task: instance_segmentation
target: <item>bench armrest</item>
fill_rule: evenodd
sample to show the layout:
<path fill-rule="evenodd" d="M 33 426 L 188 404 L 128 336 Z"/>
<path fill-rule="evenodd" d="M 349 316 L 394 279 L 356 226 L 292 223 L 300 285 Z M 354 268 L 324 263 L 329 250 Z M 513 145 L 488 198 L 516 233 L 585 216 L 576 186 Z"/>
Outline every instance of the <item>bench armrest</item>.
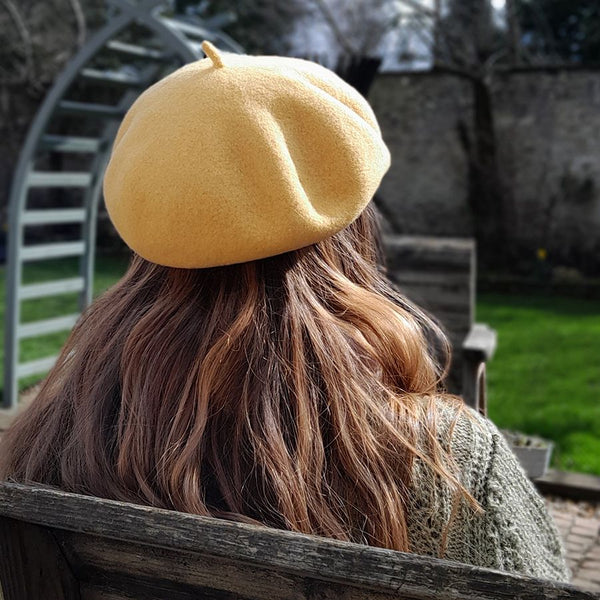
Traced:
<path fill-rule="evenodd" d="M 485 416 L 487 412 L 487 397 L 485 364 L 494 354 L 497 344 L 497 332 L 484 324 L 474 324 L 462 345 L 463 365 L 463 380 L 462 389 L 464 402 Z"/>
<path fill-rule="evenodd" d="M 491 329 L 488 325 L 480 323 L 474 323 L 462 344 L 462 349 L 463 357 L 472 361 L 485 362 L 491 359 L 495 352 L 497 344 L 497 334 L 495 330 Z"/>

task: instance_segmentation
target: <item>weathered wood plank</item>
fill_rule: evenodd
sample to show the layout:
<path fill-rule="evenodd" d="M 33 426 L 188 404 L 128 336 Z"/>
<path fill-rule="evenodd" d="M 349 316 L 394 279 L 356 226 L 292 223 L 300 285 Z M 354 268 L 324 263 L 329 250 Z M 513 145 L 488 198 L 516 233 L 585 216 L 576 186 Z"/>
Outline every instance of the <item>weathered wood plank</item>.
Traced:
<path fill-rule="evenodd" d="M 402 293 L 413 302 L 427 311 L 442 326 L 452 343 L 453 357 L 451 368 L 445 382 L 450 392 L 461 394 L 469 405 L 475 405 L 476 399 L 477 381 L 473 379 L 462 385 L 469 378 L 473 378 L 478 369 L 468 369 L 469 356 L 464 356 L 464 342 L 471 330 L 475 316 L 475 285 L 476 263 L 475 242 L 471 239 L 462 239 L 391 235 L 384 238 L 388 275 Z"/>
<path fill-rule="evenodd" d="M 463 378 L 462 387 L 465 400 L 466 403 L 481 414 L 487 417 L 487 384 L 486 377 L 485 362 L 481 361 L 471 360 L 468 356 L 463 358 Z"/>
<path fill-rule="evenodd" d="M 462 333 L 466 334 L 470 329 L 473 322 L 472 317 L 466 305 L 459 306 L 457 305 L 451 305 L 431 299 L 426 296 L 410 292 L 410 294 L 405 294 L 411 301 L 441 322 L 445 326 L 447 330 L 452 331 L 458 330 Z"/>
<path fill-rule="evenodd" d="M 483 600 L 505 598 L 590 599 L 598 596 L 562 583 L 540 580 L 462 564 L 290 532 L 209 518 L 65 493 L 60 491 L 3 482 L 0 486 L 0 514 L 57 529 L 81 532 L 131 543 L 215 557 L 306 578 L 331 582 L 351 587 L 359 587 L 397 597 L 418 600 L 432 600 L 441 596 L 455 599 Z"/>
<path fill-rule="evenodd" d="M 207 588 L 189 588 L 185 585 L 172 583 L 165 585 L 157 579 L 141 580 L 120 577 L 114 574 L 105 574 L 103 583 L 97 584 L 84 582 L 81 588 L 82 600 L 255 600 L 255 598 L 226 592 L 221 592 Z"/>
<path fill-rule="evenodd" d="M 5 600 L 80 600 L 79 587 L 71 571 L 58 546 L 50 533 L 42 527 L 5 518 L 0 518 L 0 577 Z"/>
<path fill-rule="evenodd" d="M 203 594 L 209 592 L 219 598 L 276 598 L 280 600 L 300 600 L 307 597 L 304 590 L 319 585 L 321 589 L 330 588 L 332 592 L 341 585 L 285 572 L 279 572 L 275 569 L 212 556 L 153 547 L 140 548 L 124 542 L 63 531 L 60 537 L 62 546 L 70 561 L 78 565 L 84 584 L 94 590 L 115 593 L 115 582 L 120 581 L 119 587 L 127 589 L 135 582 L 152 581 L 153 588 L 184 595 L 190 590 L 202 590 Z M 344 598 L 352 600 L 364 597 L 364 588 L 350 588 L 345 593 Z"/>
<path fill-rule="evenodd" d="M 449 274 L 457 273 L 467 275 L 474 269 L 475 253 L 475 242 L 471 239 L 412 236 L 396 235 L 398 236 L 385 236 L 383 241 L 386 253 L 387 265 L 390 271 L 406 269 L 408 265 L 421 272 L 434 271 L 442 271 Z"/>
<path fill-rule="evenodd" d="M 190 588 L 184 584 L 171 582 L 167 583 L 152 578 L 148 579 L 124 578 L 113 573 L 106 573 L 101 583 L 82 583 L 82 600 L 237 600 L 287 600 L 277 589 L 272 590 L 269 596 L 258 596 L 250 590 L 244 593 L 230 592 L 208 587 L 196 587 Z M 324 600 L 328 599 L 353 600 L 412 600 L 406 596 L 399 596 L 393 592 L 382 594 L 368 590 L 354 588 L 340 584 L 330 582 L 305 580 L 299 586 L 297 590 L 290 600 Z M 260 573 L 257 577 L 263 577 Z"/>
<path fill-rule="evenodd" d="M 423 286 L 428 288 L 434 286 L 450 288 L 458 288 L 469 289 L 469 284 L 468 273 L 457 273 L 444 271 L 444 263 L 439 264 L 439 269 L 432 271 L 422 271 L 416 263 L 407 262 L 397 269 L 389 273 L 390 277 L 395 278 L 402 282 L 411 283 L 416 286 Z"/>
<path fill-rule="evenodd" d="M 409 297 L 413 295 L 421 295 L 430 304 L 436 304 L 444 301 L 446 304 L 459 306 L 468 309 L 470 301 L 470 289 L 466 282 L 453 283 L 444 279 L 440 273 L 439 277 L 439 281 L 415 281 L 409 278 L 404 278 L 404 274 L 400 273 L 394 280 L 399 290 L 405 295 Z"/>
<path fill-rule="evenodd" d="M 540 492 L 546 494 L 555 494 L 561 497 L 572 498 L 578 500 L 584 500 L 596 502 L 600 502 L 600 477 L 586 474 L 549 469 L 543 477 L 532 480 Z"/>

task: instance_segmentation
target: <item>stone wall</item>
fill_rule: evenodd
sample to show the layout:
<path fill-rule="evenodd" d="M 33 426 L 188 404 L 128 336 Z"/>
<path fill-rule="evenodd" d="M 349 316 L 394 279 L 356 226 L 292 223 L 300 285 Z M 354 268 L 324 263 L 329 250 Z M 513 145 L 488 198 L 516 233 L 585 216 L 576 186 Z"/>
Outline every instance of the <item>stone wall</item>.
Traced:
<path fill-rule="evenodd" d="M 500 172 L 506 192 L 510 227 L 516 247 L 531 253 L 542 246 L 557 264 L 569 264 L 587 271 L 600 269 L 600 70 L 529 71 L 499 74 L 491 85 Z M 471 129 L 473 124 L 473 96 L 471 83 L 463 77 L 446 73 L 386 73 L 379 76 L 373 86 L 370 99 L 392 153 L 392 166 L 381 187 L 382 198 L 393 212 L 396 229 L 404 233 L 464 236 L 473 233 L 468 202 L 468 161 L 459 135 L 459 122 Z"/>
<path fill-rule="evenodd" d="M 382 73 L 374 82 L 369 98 L 381 126 L 384 138 L 392 153 L 392 165 L 380 188 L 382 199 L 394 214 L 394 221 L 402 233 L 466 236 L 471 234 L 471 221 L 466 201 L 468 188 L 467 160 L 459 142 L 457 123 L 460 118 L 470 121 L 472 106 L 469 82 L 452 75 L 424 73 L 408 74 Z"/>
<path fill-rule="evenodd" d="M 503 179 L 514 193 L 515 233 L 517 239 L 546 248 L 551 256 L 560 256 L 563 261 L 585 268 L 600 264 L 600 71 L 576 71 L 513 73 L 496 82 L 494 97 L 500 163 Z"/>

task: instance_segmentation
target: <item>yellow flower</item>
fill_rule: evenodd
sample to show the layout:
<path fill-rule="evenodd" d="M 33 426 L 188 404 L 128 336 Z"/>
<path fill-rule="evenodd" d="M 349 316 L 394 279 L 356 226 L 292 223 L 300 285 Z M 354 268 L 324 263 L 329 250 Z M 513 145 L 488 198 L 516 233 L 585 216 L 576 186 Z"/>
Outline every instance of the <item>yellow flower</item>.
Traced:
<path fill-rule="evenodd" d="M 544 248 L 538 248 L 537 251 L 537 258 L 541 261 L 542 261 L 546 260 L 547 256 L 547 250 Z"/>

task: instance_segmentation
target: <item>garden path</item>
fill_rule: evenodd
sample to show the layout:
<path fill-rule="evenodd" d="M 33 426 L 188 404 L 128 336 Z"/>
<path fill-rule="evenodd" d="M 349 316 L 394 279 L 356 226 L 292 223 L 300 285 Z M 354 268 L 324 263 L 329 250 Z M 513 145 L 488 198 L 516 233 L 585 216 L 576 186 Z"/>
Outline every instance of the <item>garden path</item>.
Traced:
<path fill-rule="evenodd" d="M 600 593 L 600 503 L 582 502 L 577 502 L 554 497 L 546 497 L 546 502 L 565 543 L 568 564 L 572 571 L 574 584 Z"/>

